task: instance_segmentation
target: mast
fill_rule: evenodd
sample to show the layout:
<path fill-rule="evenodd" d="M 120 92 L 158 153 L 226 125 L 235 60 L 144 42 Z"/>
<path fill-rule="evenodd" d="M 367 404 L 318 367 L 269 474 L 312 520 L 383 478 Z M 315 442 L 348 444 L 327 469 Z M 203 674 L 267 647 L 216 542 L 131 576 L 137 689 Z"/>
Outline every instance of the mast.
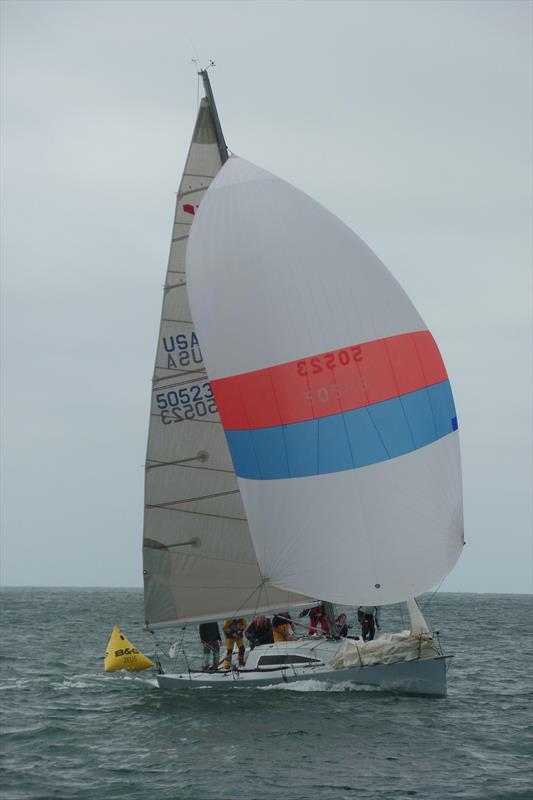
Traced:
<path fill-rule="evenodd" d="M 220 122 L 208 74 L 208 68 L 201 70 L 197 73 L 201 76 L 203 83 L 206 96 L 211 113 L 216 133 L 218 146 L 222 164 L 226 162 L 228 158 L 228 150 L 225 141 Z"/>

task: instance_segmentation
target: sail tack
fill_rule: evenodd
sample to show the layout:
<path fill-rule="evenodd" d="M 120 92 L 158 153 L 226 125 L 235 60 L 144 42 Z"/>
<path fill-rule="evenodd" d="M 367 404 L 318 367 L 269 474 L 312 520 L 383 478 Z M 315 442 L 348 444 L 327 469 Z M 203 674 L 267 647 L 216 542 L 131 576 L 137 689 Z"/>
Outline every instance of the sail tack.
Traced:
<path fill-rule="evenodd" d="M 295 600 L 289 593 L 268 585 L 259 570 L 240 494 L 212 389 L 206 372 L 200 342 L 190 314 L 185 277 L 185 252 L 190 229 L 206 191 L 222 164 L 221 149 L 211 107 L 205 98 L 201 103 L 177 199 L 153 379 L 145 478 L 145 502 L 143 556 L 146 624 L 154 628 L 180 621 L 210 619 L 267 608 L 280 608 Z"/>
<path fill-rule="evenodd" d="M 434 339 L 404 291 L 371 250 L 348 228 L 323 207 L 282 180 L 241 159 L 232 157 L 218 174 L 204 200 L 192 230 L 187 255 L 187 277 L 192 310 L 241 491 L 261 571 L 275 585 L 341 603 L 385 604 L 400 601 L 429 589 L 448 573 L 459 556 L 463 541 L 462 498 L 457 417 L 446 370 Z"/>

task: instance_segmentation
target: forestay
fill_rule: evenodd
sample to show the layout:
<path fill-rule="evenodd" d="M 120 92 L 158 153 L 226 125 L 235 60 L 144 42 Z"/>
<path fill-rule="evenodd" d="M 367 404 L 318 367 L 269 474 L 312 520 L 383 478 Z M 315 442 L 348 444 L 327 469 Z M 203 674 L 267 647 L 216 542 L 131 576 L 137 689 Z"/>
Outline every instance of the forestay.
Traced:
<path fill-rule="evenodd" d="M 151 629 L 179 621 L 209 619 L 268 608 L 281 608 L 303 599 L 264 584 L 256 559 L 230 456 L 203 361 L 201 348 L 191 318 L 185 281 L 184 257 L 190 227 L 205 192 L 221 166 L 224 149 L 217 137 L 212 109 L 205 98 L 201 104 L 177 199 L 154 373 L 145 477 L 145 507 L 143 553 L 146 623 Z"/>
<path fill-rule="evenodd" d="M 187 277 L 192 310 L 235 467 L 261 571 L 274 584 L 335 602 L 380 605 L 401 601 L 432 588 L 451 570 L 463 546 L 462 490 L 456 413 L 446 370 L 436 344 L 409 298 L 375 254 L 344 224 L 309 197 L 273 175 L 234 156 L 227 161 L 207 193 L 192 230 L 187 255 Z"/>

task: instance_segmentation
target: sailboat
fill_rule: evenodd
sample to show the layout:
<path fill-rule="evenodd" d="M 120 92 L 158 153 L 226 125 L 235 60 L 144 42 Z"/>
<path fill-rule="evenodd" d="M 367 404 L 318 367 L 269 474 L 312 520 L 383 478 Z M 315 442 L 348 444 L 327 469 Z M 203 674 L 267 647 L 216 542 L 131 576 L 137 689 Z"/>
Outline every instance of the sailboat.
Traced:
<path fill-rule="evenodd" d="M 308 635 L 254 647 L 244 664 L 208 674 L 188 667 L 183 671 L 158 669 L 157 680 L 160 688 L 249 687 L 314 680 L 330 683 L 359 683 L 430 695 L 446 695 L 447 659 L 413 598 L 435 587 L 453 567 L 464 545 L 461 473 L 457 418 L 447 373 L 435 341 L 407 295 L 379 259 L 353 231 L 314 200 L 278 177 L 227 151 L 207 71 L 199 71 L 204 90 L 177 198 L 154 372 L 146 465 L 143 555 L 146 629 L 153 632 L 161 628 L 307 607 L 321 599 L 330 622 L 330 635 Z M 379 607 L 406 602 L 410 613 L 410 630 L 380 635 L 372 641 L 335 635 L 336 605 Z"/>

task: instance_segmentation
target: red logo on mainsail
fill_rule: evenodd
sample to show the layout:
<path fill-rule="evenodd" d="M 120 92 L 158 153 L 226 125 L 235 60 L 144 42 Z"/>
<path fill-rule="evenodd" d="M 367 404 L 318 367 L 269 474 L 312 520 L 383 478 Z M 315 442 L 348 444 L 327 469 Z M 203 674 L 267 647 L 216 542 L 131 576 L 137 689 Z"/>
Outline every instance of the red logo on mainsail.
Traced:
<path fill-rule="evenodd" d="M 197 207 L 198 209 L 198 205 L 195 206 L 191 204 L 184 204 L 182 207 L 184 212 L 190 214 L 194 215 L 196 210 Z"/>

